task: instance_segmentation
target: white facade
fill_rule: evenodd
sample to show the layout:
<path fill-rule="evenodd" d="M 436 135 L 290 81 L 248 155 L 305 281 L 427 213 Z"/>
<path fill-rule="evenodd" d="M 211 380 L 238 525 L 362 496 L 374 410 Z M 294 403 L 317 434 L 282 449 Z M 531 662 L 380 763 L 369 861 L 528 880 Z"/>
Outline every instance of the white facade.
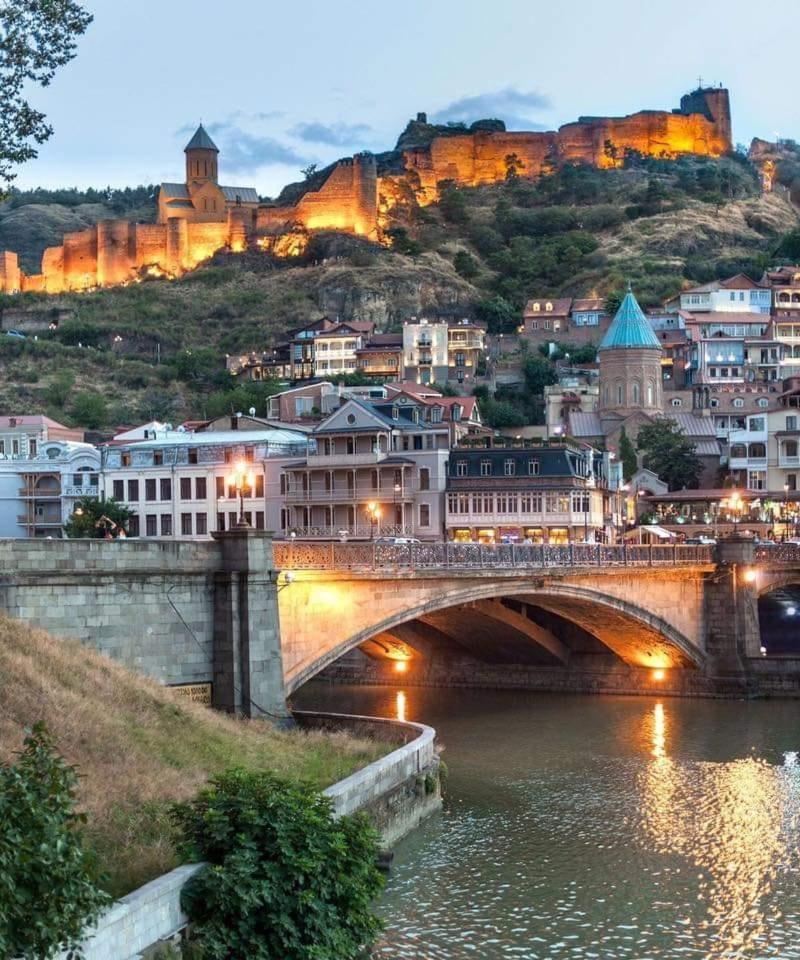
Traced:
<path fill-rule="evenodd" d="M 405 377 L 421 383 L 443 382 L 447 379 L 449 366 L 448 343 L 448 322 L 433 322 L 422 319 L 406 321 L 403 326 L 403 362 L 405 369 Z"/>
<path fill-rule="evenodd" d="M 53 440 L 36 443 L 34 456 L 0 459 L 0 537 L 62 537 L 64 525 L 71 514 L 78 499 L 84 496 L 98 496 L 99 488 L 100 454 L 93 446 L 83 443 Z"/>
<path fill-rule="evenodd" d="M 237 464 L 243 464 L 253 485 L 246 484 L 243 500 L 245 519 L 254 529 L 279 530 L 282 502 L 280 475 L 284 464 L 305 454 L 308 439 L 301 433 L 280 429 L 260 430 L 225 430 L 190 433 L 168 432 L 155 438 L 104 448 L 101 481 L 101 495 L 120 501 L 135 513 L 130 535 L 144 537 L 173 537 L 189 539 L 208 539 L 214 531 L 228 530 L 238 522 L 239 498 L 232 478 Z"/>
<path fill-rule="evenodd" d="M 744 284 L 740 287 L 721 287 L 713 289 L 717 284 L 709 284 L 680 293 L 680 309 L 691 313 L 710 312 L 728 312 L 759 313 L 769 315 L 771 309 L 772 291 L 768 288 L 754 288 L 749 284 Z"/>

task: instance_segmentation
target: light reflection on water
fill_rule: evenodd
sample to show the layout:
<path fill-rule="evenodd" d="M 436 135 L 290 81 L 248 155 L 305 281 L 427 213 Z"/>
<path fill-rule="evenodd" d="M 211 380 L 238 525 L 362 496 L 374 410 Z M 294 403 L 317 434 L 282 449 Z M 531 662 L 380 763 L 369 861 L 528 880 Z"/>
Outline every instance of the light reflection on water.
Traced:
<path fill-rule="evenodd" d="M 377 960 L 457 960 L 656 958 L 765 958 L 800 959 L 800 764 L 800 704 L 541 696 L 499 692 L 311 686 L 299 695 L 304 704 L 423 720 L 437 726 L 450 772 L 446 809 L 398 846 L 392 875 L 380 909 L 387 927 L 374 955 Z"/>

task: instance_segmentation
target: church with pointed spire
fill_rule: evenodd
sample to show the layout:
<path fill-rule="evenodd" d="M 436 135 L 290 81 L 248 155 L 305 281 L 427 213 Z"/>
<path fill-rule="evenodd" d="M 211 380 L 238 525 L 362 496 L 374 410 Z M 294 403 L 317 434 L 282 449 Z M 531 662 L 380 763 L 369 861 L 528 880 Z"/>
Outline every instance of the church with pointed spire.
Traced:
<path fill-rule="evenodd" d="M 196 223 L 226 221 L 229 210 L 235 210 L 254 222 L 259 202 L 258 194 L 254 187 L 220 186 L 218 179 L 218 148 L 201 123 L 184 149 L 186 176 L 185 183 L 162 183 L 159 188 L 158 203 L 158 222 L 164 224 L 174 217 Z"/>
<path fill-rule="evenodd" d="M 634 445 L 640 429 L 662 415 L 675 420 L 682 431 L 695 442 L 696 451 L 703 465 L 702 481 L 705 486 L 714 486 L 721 452 L 712 419 L 666 408 L 663 394 L 662 345 L 634 295 L 630 286 L 598 348 L 599 370 L 599 390 L 596 411 L 573 411 L 569 416 L 568 433 L 574 437 L 617 454 L 623 429 Z"/>

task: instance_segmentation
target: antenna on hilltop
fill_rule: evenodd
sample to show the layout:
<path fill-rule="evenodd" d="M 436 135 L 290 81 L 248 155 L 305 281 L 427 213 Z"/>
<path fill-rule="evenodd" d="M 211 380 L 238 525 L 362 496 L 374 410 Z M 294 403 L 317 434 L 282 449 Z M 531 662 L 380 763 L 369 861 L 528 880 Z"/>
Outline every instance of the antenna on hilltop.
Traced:
<path fill-rule="evenodd" d="M 702 89 L 702 77 L 700 74 L 698 77 L 698 89 Z"/>

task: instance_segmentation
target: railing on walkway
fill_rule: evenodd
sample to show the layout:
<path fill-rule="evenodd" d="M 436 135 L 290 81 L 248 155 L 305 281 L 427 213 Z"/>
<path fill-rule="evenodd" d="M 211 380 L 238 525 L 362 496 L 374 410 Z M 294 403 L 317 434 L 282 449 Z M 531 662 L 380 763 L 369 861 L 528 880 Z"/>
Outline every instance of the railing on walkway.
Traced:
<path fill-rule="evenodd" d="M 756 546 L 755 558 L 757 562 L 800 563 L 800 544 L 784 543 L 778 543 L 774 544 L 760 544 Z"/>
<path fill-rule="evenodd" d="M 713 562 L 713 547 L 704 545 L 606 545 L 602 544 L 536 545 L 501 544 L 494 545 L 435 542 L 401 545 L 332 542 L 322 543 L 294 542 L 274 542 L 273 547 L 275 568 L 286 570 L 372 569 L 401 567 L 411 569 L 495 569 L 569 567 L 613 567 L 625 566 L 648 567 L 706 564 Z"/>

